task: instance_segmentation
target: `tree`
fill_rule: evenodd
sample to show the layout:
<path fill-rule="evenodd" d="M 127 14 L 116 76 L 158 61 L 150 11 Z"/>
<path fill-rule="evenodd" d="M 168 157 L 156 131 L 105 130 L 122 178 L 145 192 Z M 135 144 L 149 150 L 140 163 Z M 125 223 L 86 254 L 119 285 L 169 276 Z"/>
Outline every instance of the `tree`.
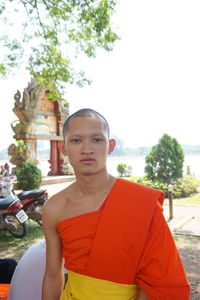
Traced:
<path fill-rule="evenodd" d="M 17 173 L 17 187 L 18 189 L 27 190 L 36 189 L 40 187 L 42 183 L 42 175 L 41 170 L 34 165 L 30 163 L 23 163 L 21 167 L 18 168 Z"/>
<path fill-rule="evenodd" d="M 3 49 L 4 56 L 0 62 L 0 73 L 4 77 L 14 69 L 24 64 L 31 74 L 39 84 L 43 84 L 51 89 L 50 98 L 55 99 L 60 99 L 64 90 L 64 83 L 72 83 L 81 86 L 90 81 L 85 78 L 84 72 L 80 70 L 76 71 L 73 67 L 73 61 L 80 53 L 84 53 L 89 57 L 95 57 L 97 47 L 101 47 L 108 51 L 112 50 L 113 44 L 118 37 L 111 27 L 111 18 L 116 4 L 116 0 L 36 0 L 32 1 L 28 0 L 1 0 L 0 7 L 1 25 L 1 31 L 0 42 Z"/>
<path fill-rule="evenodd" d="M 145 158 L 145 164 L 146 162 L 145 171 L 148 179 L 165 183 L 169 184 L 170 183 L 176 182 L 177 179 L 182 178 L 183 174 L 184 153 L 180 145 L 175 138 L 173 138 L 166 134 L 164 134 L 159 141 L 158 145 L 153 146 L 151 151 Z"/>
<path fill-rule="evenodd" d="M 119 163 L 117 167 L 117 171 L 118 171 L 120 177 L 130 177 L 132 174 L 133 169 L 132 166 L 128 165 L 124 163 Z"/>

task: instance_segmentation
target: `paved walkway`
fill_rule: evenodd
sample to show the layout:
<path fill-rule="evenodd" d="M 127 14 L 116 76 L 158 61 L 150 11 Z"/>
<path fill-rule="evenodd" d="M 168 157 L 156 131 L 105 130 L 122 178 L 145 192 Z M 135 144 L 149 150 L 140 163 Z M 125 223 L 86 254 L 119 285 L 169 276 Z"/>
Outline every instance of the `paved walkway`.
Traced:
<path fill-rule="evenodd" d="M 174 217 L 168 224 L 171 230 L 174 234 L 181 234 L 199 236 L 200 238 L 200 205 L 198 206 L 174 205 L 173 208 L 173 213 Z M 60 183 L 55 183 L 43 185 L 41 188 L 47 189 L 49 196 L 53 196 L 56 193 L 60 191 L 71 184 L 75 178 L 72 176 L 64 179 L 67 181 Z M 164 206 L 164 215 L 166 220 L 168 221 L 169 217 L 169 207 L 166 203 Z M 52 182 L 54 179 L 52 176 L 51 178 Z M 48 180 L 46 180 L 45 183 L 48 183 Z"/>
<path fill-rule="evenodd" d="M 176 234 L 181 234 L 199 236 L 200 238 L 200 205 L 196 206 L 182 205 L 174 205 L 173 208 L 173 212 L 174 218 L 170 221 L 168 223 L 169 226 L 172 231 Z M 164 215 L 167 221 L 168 219 L 169 221 L 169 207 L 168 205 L 164 205 Z"/>

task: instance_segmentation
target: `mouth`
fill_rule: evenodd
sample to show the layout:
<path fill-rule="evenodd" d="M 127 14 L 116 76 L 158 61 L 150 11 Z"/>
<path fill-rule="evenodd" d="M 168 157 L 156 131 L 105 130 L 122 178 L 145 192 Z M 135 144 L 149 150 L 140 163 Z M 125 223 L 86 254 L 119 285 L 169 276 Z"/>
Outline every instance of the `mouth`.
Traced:
<path fill-rule="evenodd" d="M 85 164 L 90 164 L 96 161 L 94 160 L 96 159 L 90 158 L 83 158 L 85 159 L 81 159 L 81 162 Z"/>

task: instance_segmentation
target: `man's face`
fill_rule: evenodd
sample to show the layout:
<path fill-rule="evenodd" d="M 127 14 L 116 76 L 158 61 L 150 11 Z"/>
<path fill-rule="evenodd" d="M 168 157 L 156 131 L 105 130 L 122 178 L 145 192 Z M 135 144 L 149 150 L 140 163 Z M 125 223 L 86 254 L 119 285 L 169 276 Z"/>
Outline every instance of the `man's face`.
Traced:
<path fill-rule="evenodd" d="M 107 155 L 113 151 L 115 144 L 115 140 L 108 140 L 108 134 L 105 129 L 103 121 L 99 118 L 91 117 L 78 117 L 70 121 L 65 140 L 65 148 L 70 162 L 73 167 L 76 174 L 79 173 L 87 175 L 91 175 L 99 172 L 106 169 L 106 163 Z"/>

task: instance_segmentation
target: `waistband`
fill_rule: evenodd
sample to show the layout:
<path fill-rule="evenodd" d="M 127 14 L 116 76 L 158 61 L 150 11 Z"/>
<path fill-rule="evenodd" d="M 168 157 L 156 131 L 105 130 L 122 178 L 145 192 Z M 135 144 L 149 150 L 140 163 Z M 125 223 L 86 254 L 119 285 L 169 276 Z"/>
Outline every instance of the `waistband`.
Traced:
<path fill-rule="evenodd" d="M 68 275 L 68 280 L 65 289 L 60 298 L 60 300 L 136 300 L 138 296 L 138 285 L 132 284 L 121 284 L 105 280 L 95 278 L 79 274 L 69 270 Z"/>

